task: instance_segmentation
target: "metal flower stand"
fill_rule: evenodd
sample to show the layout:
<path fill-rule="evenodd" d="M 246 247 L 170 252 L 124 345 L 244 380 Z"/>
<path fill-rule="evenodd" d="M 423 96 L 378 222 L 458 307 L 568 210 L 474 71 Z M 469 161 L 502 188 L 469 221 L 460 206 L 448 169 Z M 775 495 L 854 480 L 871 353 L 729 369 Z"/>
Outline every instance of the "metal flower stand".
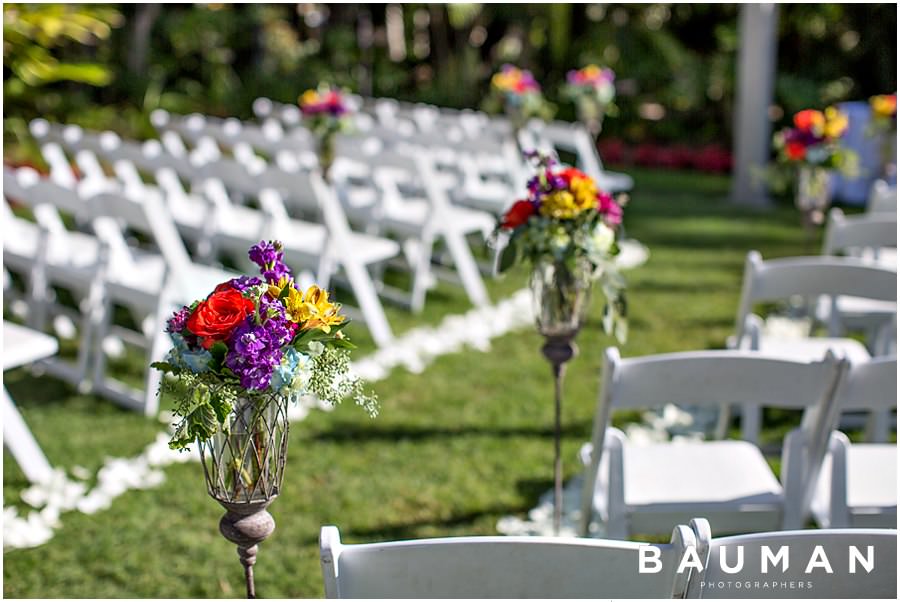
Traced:
<path fill-rule="evenodd" d="M 565 364 L 575 356 L 578 350 L 573 342 L 581 327 L 589 302 L 592 279 L 592 268 L 586 260 L 579 260 L 573 267 L 557 261 L 541 261 L 536 265 L 531 278 L 531 287 L 533 295 L 537 328 L 546 339 L 541 351 L 551 365 L 554 378 L 555 405 L 554 438 L 554 534 L 559 535 L 561 525 L 562 491 L 561 428 L 562 389 Z"/>
<path fill-rule="evenodd" d="M 236 545 L 240 561 L 244 568 L 248 598 L 256 598 L 253 569 L 258 554 L 258 544 L 271 535 L 275 528 L 275 521 L 267 509 L 280 493 L 287 451 L 288 429 L 286 400 L 281 396 L 269 395 L 238 399 L 233 412 L 226 422 L 226 428 L 220 427 L 210 440 L 199 444 L 209 495 L 227 510 L 219 524 L 221 534 Z"/>

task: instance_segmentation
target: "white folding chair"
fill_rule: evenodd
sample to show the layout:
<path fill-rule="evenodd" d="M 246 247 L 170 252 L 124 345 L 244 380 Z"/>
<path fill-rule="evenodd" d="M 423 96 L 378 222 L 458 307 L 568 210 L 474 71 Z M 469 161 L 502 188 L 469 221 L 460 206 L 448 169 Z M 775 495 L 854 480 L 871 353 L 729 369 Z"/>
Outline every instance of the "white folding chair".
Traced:
<path fill-rule="evenodd" d="M 838 208 L 833 208 L 829 213 L 829 219 L 826 228 L 822 255 L 846 255 L 872 261 L 887 268 L 896 269 L 897 214 L 875 213 L 847 216 Z M 850 296 L 837 296 L 832 300 L 826 297 L 821 297 L 817 311 L 818 319 L 840 330 L 832 334 L 837 334 L 845 330 L 866 332 L 868 340 L 875 341 L 879 333 L 896 314 L 896 301 L 883 301 Z M 836 312 L 836 318 L 831 320 L 831 312 Z"/>
<path fill-rule="evenodd" d="M 854 362 L 863 362 L 870 358 L 870 353 L 863 344 L 852 338 L 838 337 L 798 336 L 794 337 L 766 333 L 762 318 L 752 312 L 756 304 L 767 302 L 788 302 L 799 298 L 805 316 L 814 318 L 815 307 L 821 296 L 833 297 L 847 295 L 882 301 L 896 301 L 896 269 L 883 268 L 854 257 L 791 257 L 764 261 L 758 251 L 750 251 L 747 256 L 736 322 L 736 335 L 728 340 L 728 348 L 751 350 L 788 358 L 811 360 L 819 359 L 830 349 Z M 758 439 L 761 416 L 759 409 L 752 406 L 742 408 L 742 437 L 752 443 Z M 724 410 L 718 434 L 723 437 L 728 411 Z M 832 318 L 836 320 L 837 314 L 832 312 Z"/>
<path fill-rule="evenodd" d="M 829 453 L 824 462 L 812 506 L 813 515 L 820 526 L 828 528 L 863 527 L 895 527 L 897 523 L 897 443 L 851 443 L 844 433 L 833 431 L 829 443 Z M 860 409 L 879 410 L 888 417 L 897 407 L 897 357 L 872 358 L 870 362 L 852 365 L 838 391 L 835 407 L 837 411 Z M 882 440 L 887 441 L 886 432 Z"/>
<path fill-rule="evenodd" d="M 897 598 L 897 529 L 797 530 L 711 538 L 709 522 L 701 518 L 691 521 L 701 555 L 699 560 L 705 565 L 704 571 L 692 570 L 686 598 L 752 599 L 767 598 L 785 599 L 872 598 Z"/>
<path fill-rule="evenodd" d="M 95 236 L 67 229 L 57 209 L 73 215 L 84 216 L 85 205 L 75 192 L 61 187 L 46 179 L 30 168 L 3 168 L 3 185 L 5 198 L 21 202 L 30 207 L 39 223 L 34 223 L 14 215 L 5 201 L 0 206 L 3 233 L 3 263 L 7 268 L 23 277 L 27 289 L 23 296 L 27 323 L 34 329 L 45 330 L 52 316 L 64 316 L 79 324 L 79 343 L 75 362 L 54 358 L 43 363 L 48 371 L 73 384 L 83 391 L 89 388 L 88 376 L 91 347 L 94 335 L 92 320 L 102 306 L 105 290 L 105 274 L 108 268 L 109 248 Z M 53 286 L 71 292 L 77 306 L 76 311 L 57 302 Z"/>
<path fill-rule="evenodd" d="M 324 526 L 320 536 L 321 563 L 327 598 L 602 598 L 682 598 L 690 574 L 689 570 L 679 573 L 678 568 L 685 551 L 694 547 L 693 532 L 686 526 L 675 527 L 670 544 L 655 544 L 570 538 L 526 537 L 459 537 L 348 545 L 341 542 L 338 527 Z M 642 557 L 657 558 L 656 572 L 639 573 Z"/>
<path fill-rule="evenodd" d="M 580 534 L 587 535 L 595 514 L 604 522 L 608 537 L 624 538 L 633 533 L 659 533 L 665 525 L 689 520 L 691 515 L 709 516 L 723 532 L 741 532 L 801 526 L 807 509 L 802 504 L 810 485 L 806 475 L 815 476 L 824 455 L 826 433 L 831 430 L 829 407 L 845 362 L 830 355 L 821 361 L 790 360 L 757 352 L 724 350 L 675 353 L 622 359 L 615 347 L 606 348 L 601 391 L 594 420 L 592 442 L 580 452 L 586 466 L 580 518 Z M 780 484 L 759 448 L 745 441 L 670 442 L 642 445 L 629 443 L 622 432 L 609 426 L 614 409 L 650 408 L 668 403 L 715 407 L 724 402 L 755 403 L 767 406 L 804 410 L 800 433 L 785 450 L 795 458 L 783 464 L 783 476 Z"/>
<path fill-rule="evenodd" d="M 8 448 L 29 481 L 33 483 L 42 483 L 52 478 L 53 470 L 45 455 L 18 410 L 5 386 L 2 391 L 3 401 L 3 434 L 4 446 Z M 44 334 L 4 320 L 2 333 L 3 341 L 2 367 L 4 371 L 28 364 L 55 354 L 59 348 L 56 340 Z"/>

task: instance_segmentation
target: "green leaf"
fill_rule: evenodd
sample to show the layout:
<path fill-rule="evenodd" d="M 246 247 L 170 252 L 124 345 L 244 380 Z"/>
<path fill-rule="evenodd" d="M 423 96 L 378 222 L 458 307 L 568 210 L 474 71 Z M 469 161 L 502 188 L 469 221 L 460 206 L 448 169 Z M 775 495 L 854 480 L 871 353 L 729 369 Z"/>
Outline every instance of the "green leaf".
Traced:
<path fill-rule="evenodd" d="M 224 399 L 218 394 L 213 394 L 210 399 L 210 403 L 216 415 L 219 424 L 223 424 L 230 413 L 232 409 L 232 405 L 228 400 Z"/>
<path fill-rule="evenodd" d="M 164 361 L 154 362 L 150 364 L 150 367 L 161 371 L 164 373 L 176 373 L 178 369 L 172 364 Z"/>
<path fill-rule="evenodd" d="M 508 244 L 500 252 L 497 268 L 498 273 L 506 272 L 509 269 L 515 264 L 518 258 L 518 251 L 517 247 L 514 243 L 514 239 L 511 238 Z"/>

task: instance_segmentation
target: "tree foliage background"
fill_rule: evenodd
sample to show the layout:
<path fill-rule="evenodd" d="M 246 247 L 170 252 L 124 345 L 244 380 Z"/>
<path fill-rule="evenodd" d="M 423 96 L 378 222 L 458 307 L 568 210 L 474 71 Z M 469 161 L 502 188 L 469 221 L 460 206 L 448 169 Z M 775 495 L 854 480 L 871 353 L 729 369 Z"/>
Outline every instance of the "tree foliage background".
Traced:
<path fill-rule="evenodd" d="M 292 103 L 301 91 L 325 79 L 367 95 L 385 96 L 455 107 L 477 107 L 487 90 L 491 74 L 506 61 L 532 70 L 559 109 L 558 118 L 571 119 L 575 110 L 557 95 L 567 70 L 592 62 L 612 67 L 617 72 L 619 117 L 604 124 L 606 134 L 634 142 L 730 143 L 739 6 L 726 4 L 489 4 L 353 4 L 46 5 L 4 4 L 4 129 L 7 148 L 24 143 L 26 121 L 38 115 L 137 136 L 152 136 L 147 116 L 154 109 L 251 117 L 251 102 L 260 95 Z M 775 119 L 785 120 L 796 110 L 896 90 L 897 11 L 894 4 L 793 4 L 780 7 Z"/>

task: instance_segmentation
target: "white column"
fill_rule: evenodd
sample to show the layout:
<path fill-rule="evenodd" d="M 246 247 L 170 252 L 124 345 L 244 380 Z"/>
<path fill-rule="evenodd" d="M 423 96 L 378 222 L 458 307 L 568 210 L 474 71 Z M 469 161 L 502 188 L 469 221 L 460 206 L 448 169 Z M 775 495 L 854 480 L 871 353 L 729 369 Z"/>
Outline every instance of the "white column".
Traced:
<path fill-rule="evenodd" d="M 773 100 L 776 59 L 778 8 L 776 4 L 743 4 L 740 9 L 739 24 L 739 47 L 737 65 L 737 88 L 735 114 L 733 151 L 734 163 L 732 178 L 731 198 L 737 203 L 764 206 L 771 203 L 764 182 L 755 174 L 765 166 L 768 161 L 771 145 L 771 126 L 767 112 Z"/>

